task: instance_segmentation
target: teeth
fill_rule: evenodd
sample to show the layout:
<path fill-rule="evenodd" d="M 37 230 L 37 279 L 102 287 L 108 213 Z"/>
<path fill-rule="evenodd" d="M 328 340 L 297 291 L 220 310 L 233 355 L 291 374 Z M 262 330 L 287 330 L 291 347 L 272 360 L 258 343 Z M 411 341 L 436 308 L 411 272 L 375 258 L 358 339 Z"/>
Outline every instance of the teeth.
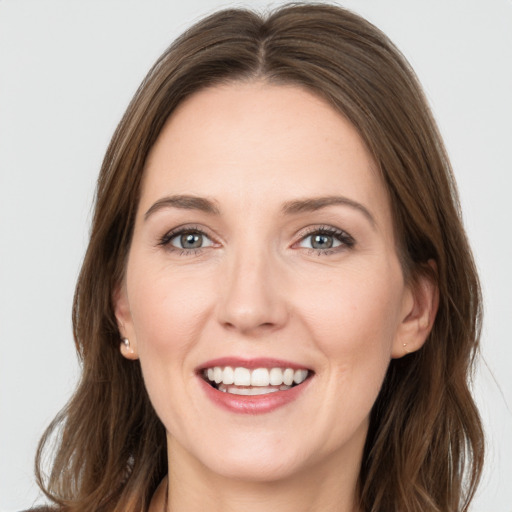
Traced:
<path fill-rule="evenodd" d="M 299 384 L 303 382 L 306 378 L 308 373 L 308 371 L 303 369 L 301 370 L 296 370 L 294 373 L 294 379 L 293 379 L 295 384 Z"/>
<path fill-rule="evenodd" d="M 270 384 L 274 386 L 278 386 L 282 384 L 283 382 L 283 371 L 279 368 L 272 368 L 269 373 L 270 380 Z"/>
<path fill-rule="evenodd" d="M 290 368 L 287 368 L 283 373 L 283 381 L 285 385 L 292 385 L 294 380 L 294 370 Z"/>
<path fill-rule="evenodd" d="M 223 375 L 222 382 L 225 384 L 229 385 L 234 383 L 234 370 L 230 367 L 226 367 L 223 371 Z"/>
<path fill-rule="evenodd" d="M 307 377 L 309 372 L 305 369 L 301 369 L 295 370 L 291 368 L 259 368 L 252 370 L 242 367 L 233 368 L 228 366 L 223 368 L 219 367 L 208 368 L 203 371 L 203 375 L 211 382 L 215 382 L 220 390 L 226 390 L 225 386 L 250 386 L 275 391 L 282 388 L 288 389 L 294 384 L 301 384 Z M 235 394 L 248 394 L 243 390 Z M 262 394 L 260 393 L 252 392 L 249 394 Z M 268 386 L 277 386 L 271 388 Z M 267 393 L 270 391 L 263 391 Z"/>
<path fill-rule="evenodd" d="M 252 371 L 251 378 L 251 386 L 268 386 L 270 382 L 269 371 L 265 368 L 259 368 Z"/>
<path fill-rule="evenodd" d="M 237 386 L 250 386 L 251 384 L 251 374 L 250 370 L 240 367 L 238 367 L 234 369 L 234 384 Z"/>
<path fill-rule="evenodd" d="M 281 386 L 280 388 L 274 387 L 248 387 L 226 386 L 220 383 L 219 387 L 219 391 L 230 393 L 232 394 L 250 396 L 268 394 L 282 390 L 286 390 L 291 388 L 291 386 Z"/>

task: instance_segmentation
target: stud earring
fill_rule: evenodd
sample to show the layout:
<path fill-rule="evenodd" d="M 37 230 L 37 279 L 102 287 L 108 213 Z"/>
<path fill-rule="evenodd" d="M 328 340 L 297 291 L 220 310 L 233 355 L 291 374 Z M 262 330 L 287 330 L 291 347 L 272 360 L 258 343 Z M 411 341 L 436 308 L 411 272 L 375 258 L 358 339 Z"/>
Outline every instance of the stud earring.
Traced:
<path fill-rule="evenodd" d="M 121 340 L 120 349 L 121 355 L 126 358 L 131 360 L 135 360 L 138 359 L 138 356 L 135 348 L 131 346 L 130 342 L 128 338 L 122 338 Z"/>
<path fill-rule="evenodd" d="M 407 350 L 407 343 L 404 343 L 403 346 L 403 348 L 406 354 L 407 354 L 411 353 Z"/>

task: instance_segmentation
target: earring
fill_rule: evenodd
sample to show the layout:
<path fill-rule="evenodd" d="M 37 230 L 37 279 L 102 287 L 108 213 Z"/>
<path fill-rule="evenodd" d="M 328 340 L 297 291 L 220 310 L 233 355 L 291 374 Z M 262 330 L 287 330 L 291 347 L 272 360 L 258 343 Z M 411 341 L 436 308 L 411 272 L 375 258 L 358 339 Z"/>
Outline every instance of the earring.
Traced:
<path fill-rule="evenodd" d="M 121 340 L 120 349 L 121 355 L 128 359 L 133 360 L 139 359 L 138 358 L 138 354 L 137 356 L 136 348 L 132 347 L 128 338 L 122 338 Z"/>
<path fill-rule="evenodd" d="M 407 350 L 407 343 L 404 343 L 403 346 L 403 348 L 406 354 L 407 354 L 411 353 Z"/>

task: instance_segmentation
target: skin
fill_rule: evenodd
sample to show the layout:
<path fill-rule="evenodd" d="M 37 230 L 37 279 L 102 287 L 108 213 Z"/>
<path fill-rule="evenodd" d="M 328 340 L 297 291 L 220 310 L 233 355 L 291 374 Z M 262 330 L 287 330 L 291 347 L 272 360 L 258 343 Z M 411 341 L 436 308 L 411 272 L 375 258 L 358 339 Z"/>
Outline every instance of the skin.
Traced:
<path fill-rule="evenodd" d="M 150 398 L 167 431 L 169 462 L 169 510 L 250 511 L 356 511 L 356 488 L 370 412 L 391 359 L 421 348 L 430 330 L 436 306 L 436 287 L 421 278 L 412 289 L 404 280 L 396 249 L 388 194 L 376 166 L 354 127 L 322 100 L 300 87 L 251 82 L 230 84 L 202 90 L 183 102 L 165 125 L 146 162 L 140 201 L 124 281 L 115 292 L 116 315 L 122 335 L 130 339 L 130 347 L 120 347 L 125 358 L 139 359 Z M 205 361 L 224 356 L 277 358 L 293 361 L 315 371 L 309 385 L 296 400 L 267 414 L 238 414 L 219 408 L 206 397 L 194 370 Z M 338 203 L 307 212 L 282 213 L 283 206 L 291 201 L 341 195 L 363 208 Z M 160 242 L 167 233 L 181 225 L 205 232 L 204 245 L 200 250 L 179 249 L 179 235 L 165 245 Z M 186 195 L 210 199 L 218 210 L 217 214 L 172 206 L 152 207 L 164 197 Z M 349 234 L 353 245 L 338 241 L 331 250 L 311 248 L 312 232 L 329 226 Z M 166 481 L 153 497 L 152 510 L 163 510 Z"/>

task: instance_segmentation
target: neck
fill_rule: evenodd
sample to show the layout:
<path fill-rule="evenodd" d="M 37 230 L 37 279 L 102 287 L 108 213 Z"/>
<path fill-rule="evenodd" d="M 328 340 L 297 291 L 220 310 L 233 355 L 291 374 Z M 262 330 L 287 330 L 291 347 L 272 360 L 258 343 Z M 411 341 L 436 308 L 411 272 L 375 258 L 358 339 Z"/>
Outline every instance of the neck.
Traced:
<path fill-rule="evenodd" d="M 182 448 L 171 441 L 169 445 L 169 474 L 159 487 L 151 503 L 150 512 L 179 512 L 197 512 L 205 510 L 212 512 L 261 512 L 271 510 L 282 512 L 358 512 L 356 488 L 360 465 L 344 465 L 336 455 L 319 465 L 309 467 L 301 472 L 275 481 L 249 481 L 230 478 L 211 472 Z"/>

